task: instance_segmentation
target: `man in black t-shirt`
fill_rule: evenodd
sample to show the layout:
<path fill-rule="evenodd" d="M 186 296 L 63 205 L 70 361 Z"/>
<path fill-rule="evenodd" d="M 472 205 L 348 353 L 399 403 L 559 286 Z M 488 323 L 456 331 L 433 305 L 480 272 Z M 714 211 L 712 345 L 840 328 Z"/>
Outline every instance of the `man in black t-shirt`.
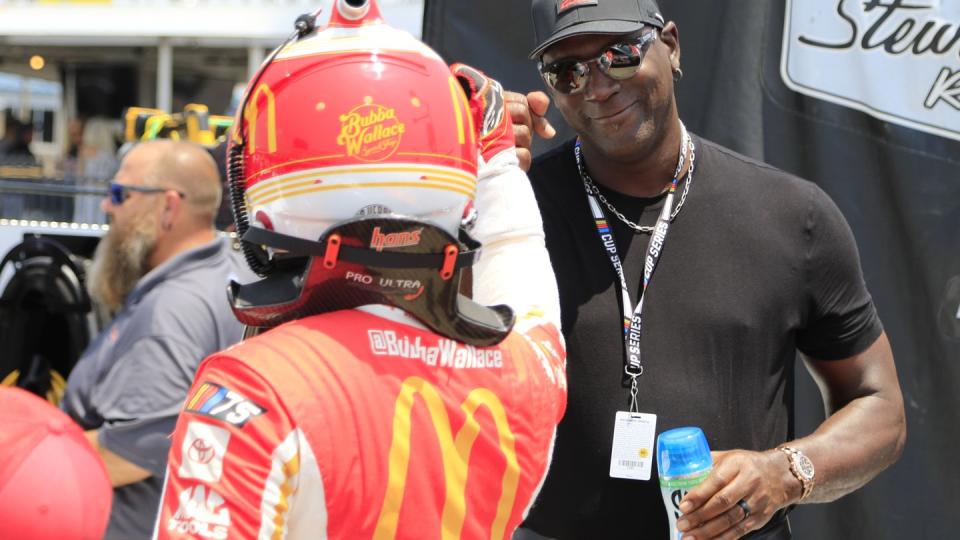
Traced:
<path fill-rule="evenodd" d="M 796 503 L 829 502 L 863 485 L 899 457 L 906 437 L 903 404 L 891 350 L 864 282 L 852 233 L 834 203 L 816 186 L 687 133 L 678 116 L 672 83 L 682 75 L 677 27 L 664 21 L 653 0 L 532 0 L 537 48 L 532 52 L 554 103 L 579 137 L 534 161 L 530 170 L 560 291 L 563 328 L 568 348 L 569 408 L 560 426 L 551 471 L 526 521 L 526 528 L 551 538 L 668 538 L 667 516 L 657 479 L 658 459 L 651 455 L 653 434 L 684 425 L 701 426 L 715 452 L 712 475 L 677 503 L 684 538 L 791 538 L 785 510 Z M 800 438 L 793 431 L 794 364 L 798 350 L 821 387 L 830 417 L 813 432 Z M 507 95 L 522 161 L 530 162 L 529 144 L 534 134 L 553 136 L 543 116 L 550 100 L 541 92 Z M 625 435 L 636 435 L 639 459 L 624 459 Z M 656 426 L 648 434 L 630 422 Z"/>

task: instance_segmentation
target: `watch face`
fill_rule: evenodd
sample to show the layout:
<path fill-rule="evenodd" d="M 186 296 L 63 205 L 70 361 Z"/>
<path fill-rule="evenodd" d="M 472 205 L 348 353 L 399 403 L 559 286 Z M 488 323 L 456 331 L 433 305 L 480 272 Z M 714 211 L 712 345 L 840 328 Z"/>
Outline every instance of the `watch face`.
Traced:
<path fill-rule="evenodd" d="M 794 461 L 798 471 L 802 476 L 808 479 L 812 479 L 814 476 L 814 467 L 812 462 L 804 454 L 794 454 L 795 459 Z"/>

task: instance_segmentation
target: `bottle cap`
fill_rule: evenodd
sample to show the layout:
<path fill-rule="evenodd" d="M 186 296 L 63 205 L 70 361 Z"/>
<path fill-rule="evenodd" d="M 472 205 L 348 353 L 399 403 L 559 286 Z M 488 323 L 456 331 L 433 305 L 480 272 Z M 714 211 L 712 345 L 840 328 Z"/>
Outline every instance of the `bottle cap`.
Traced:
<path fill-rule="evenodd" d="M 661 433 L 657 441 L 658 469 L 661 476 L 677 477 L 696 473 L 712 468 L 712 459 L 706 438 L 702 430 L 698 427 L 683 427 L 674 429 Z"/>

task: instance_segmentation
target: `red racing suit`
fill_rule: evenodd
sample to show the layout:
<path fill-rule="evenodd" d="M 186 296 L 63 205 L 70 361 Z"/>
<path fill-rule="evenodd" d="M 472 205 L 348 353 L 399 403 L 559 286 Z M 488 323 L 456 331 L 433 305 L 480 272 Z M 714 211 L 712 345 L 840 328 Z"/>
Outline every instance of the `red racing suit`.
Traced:
<path fill-rule="evenodd" d="M 403 314 L 389 318 L 358 310 L 344 310 L 293 321 L 208 358 L 200 367 L 173 436 L 164 493 L 155 533 L 157 538 L 418 539 L 507 539 L 525 516 L 547 473 L 557 424 L 565 410 L 566 388 L 563 343 L 555 326 L 535 317 L 519 318 L 515 329 L 498 347 L 476 348 L 431 333 Z"/>

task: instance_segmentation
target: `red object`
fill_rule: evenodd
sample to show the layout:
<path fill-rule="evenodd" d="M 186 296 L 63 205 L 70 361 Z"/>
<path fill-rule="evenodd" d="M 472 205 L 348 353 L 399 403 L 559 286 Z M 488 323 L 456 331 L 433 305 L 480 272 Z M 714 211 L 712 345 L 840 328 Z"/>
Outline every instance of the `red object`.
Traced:
<path fill-rule="evenodd" d="M 486 76 L 481 70 L 459 63 L 455 63 L 450 66 L 451 71 L 465 89 L 474 123 L 477 128 L 480 140 L 479 144 L 482 156 L 488 162 L 501 152 L 516 152 L 511 118 L 507 111 L 503 96 L 503 89 L 499 82 Z"/>
<path fill-rule="evenodd" d="M 440 270 L 441 279 L 448 280 L 453 276 L 454 272 L 457 255 L 459 254 L 459 249 L 455 246 L 451 244 L 446 247 L 444 251 L 444 259 L 442 267 Z"/>
<path fill-rule="evenodd" d="M 356 8 L 337 0 L 329 25 L 284 47 L 245 90 L 248 97 L 235 125 L 232 145 L 244 140 L 242 181 L 248 214 L 277 232 L 316 241 L 331 225 L 363 215 L 392 213 L 432 221 L 455 236 L 466 205 L 475 198 L 478 149 L 474 117 L 462 89 L 437 53 L 410 35 L 383 23 L 375 1 Z"/>
<path fill-rule="evenodd" d="M 561 14 L 573 8 L 582 6 L 591 5 L 597 5 L 598 1 L 596 0 L 560 0 L 557 9 L 557 13 Z"/>
<path fill-rule="evenodd" d="M 330 269 L 335 267 L 338 259 L 341 242 L 341 237 L 334 233 L 328 240 L 327 246 L 324 257 L 323 264 L 325 268 Z"/>
<path fill-rule="evenodd" d="M 508 540 L 533 501 L 547 471 L 554 435 L 567 400 L 562 338 L 555 326 L 530 318 L 495 347 L 472 347 L 409 325 L 409 319 L 394 320 L 355 310 L 343 310 L 290 322 L 205 360 L 198 372 L 174 432 L 157 532 L 158 540 L 289 538 L 436 540 L 442 538 Z M 205 465 L 191 459 L 190 450 L 200 438 L 217 454 Z"/>
<path fill-rule="evenodd" d="M 112 487 L 101 459 L 87 441 L 81 428 L 66 415 L 41 398 L 18 388 L 0 387 L 0 537 L 36 540 L 100 540 L 106 530 L 112 499 Z"/>
<path fill-rule="evenodd" d="M 341 29 L 342 37 L 333 26 L 311 38 L 286 47 L 266 70 L 253 88 L 246 89 L 251 95 L 241 121 L 247 137 L 247 155 L 245 160 L 246 188 L 250 189 L 262 182 L 294 172 L 328 170 L 372 163 L 442 166 L 476 176 L 477 145 L 470 112 L 461 88 L 454 82 L 446 65 L 428 48 L 406 35 L 398 35 L 390 48 L 383 37 L 372 32 L 397 32 L 382 23 L 355 36 Z M 418 181 L 424 173 L 416 170 L 410 174 L 410 181 Z M 253 204 L 269 198 L 254 191 Z"/>

